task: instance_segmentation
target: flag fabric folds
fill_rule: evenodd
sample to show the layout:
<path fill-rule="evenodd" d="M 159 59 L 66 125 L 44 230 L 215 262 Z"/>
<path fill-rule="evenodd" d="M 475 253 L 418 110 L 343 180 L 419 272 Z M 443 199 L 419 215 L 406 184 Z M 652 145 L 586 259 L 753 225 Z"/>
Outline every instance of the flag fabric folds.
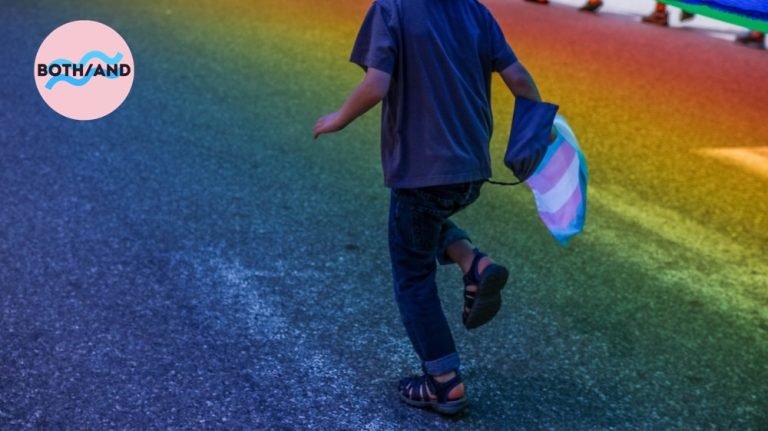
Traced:
<path fill-rule="evenodd" d="M 557 131 L 557 138 L 548 146 L 544 156 L 533 173 L 525 182 L 533 193 L 540 218 L 555 238 L 562 246 L 566 246 L 570 238 L 583 231 L 586 216 L 588 173 L 586 160 L 575 135 L 565 119 L 558 114 L 554 120 L 554 126 Z"/>

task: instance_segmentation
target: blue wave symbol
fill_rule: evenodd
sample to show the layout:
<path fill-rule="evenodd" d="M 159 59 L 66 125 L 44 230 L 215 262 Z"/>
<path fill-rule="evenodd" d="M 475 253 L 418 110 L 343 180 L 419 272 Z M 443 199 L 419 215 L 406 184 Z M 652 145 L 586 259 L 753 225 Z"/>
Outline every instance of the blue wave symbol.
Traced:
<path fill-rule="evenodd" d="M 116 65 L 123 57 L 122 53 L 118 52 L 113 58 L 98 50 L 87 52 L 76 65 L 81 65 L 85 66 L 91 59 L 98 59 L 102 61 L 107 65 Z M 94 75 L 95 71 L 95 67 L 88 74 L 79 79 L 69 76 L 61 75 L 53 77 L 46 83 L 46 89 L 51 89 L 59 82 L 63 81 L 75 86 L 82 86 L 88 83 Z M 49 67 L 52 65 L 72 65 L 76 64 L 67 59 L 58 59 L 49 63 Z M 104 76 L 109 79 L 114 79 L 119 76 L 107 74 Z"/>

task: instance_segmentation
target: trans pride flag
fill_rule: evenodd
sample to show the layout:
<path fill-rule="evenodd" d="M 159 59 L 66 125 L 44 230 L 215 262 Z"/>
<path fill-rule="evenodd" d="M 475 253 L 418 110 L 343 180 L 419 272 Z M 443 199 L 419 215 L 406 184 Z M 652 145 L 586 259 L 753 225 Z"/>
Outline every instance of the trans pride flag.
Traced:
<path fill-rule="evenodd" d="M 520 181 L 516 183 L 489 181 L 494 184 L 511 185 L 525 183 L 533 193 L 540 218 L 561 245 L 566 246 L 570 238 L 583 230 L 586 212 L 588 175 L 587 164 L 574 133 L 564 118 L 556 113 L 560 106 L 545 102 L 516 97 L 509 140 L 504 158 L 504 163 Z M 553 129 L 557 132 L 555 140 L 550 142 Z"/>
<path fill-rule="evenodd" d="M 570 238 L 583 230 L 586 215 L 588 172 L 586 160 L 578 144 L 575 134 L 562 116 L 556 115 L 554 125 L 557 131 L 557 138 L 548 146 L 544 157 L 532 175 L 524 181 L 533 193 L 540 217 L 555 238 L 561 245 L 566 246 Z"/>

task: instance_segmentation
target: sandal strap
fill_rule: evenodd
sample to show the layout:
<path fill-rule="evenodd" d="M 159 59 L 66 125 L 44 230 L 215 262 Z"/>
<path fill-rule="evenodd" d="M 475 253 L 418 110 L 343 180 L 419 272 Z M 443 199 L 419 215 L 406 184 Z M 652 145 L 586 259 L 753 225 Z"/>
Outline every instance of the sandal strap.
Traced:
<path fill-rule="evenodd" d="M 434 377 L 426 373 L 420 376 L 409 377 L 401 380 L 400 387 L 400 392 L 408 398 L 414 401 L 430 401 L 430 394 L 435 395 L 437 403 L 443 403 L 448 402 L 448 394 L 457 386 L 463 382 L 463 380 L 458 370 L 455 370 L 456 375 L 448 381 L 441 383 L 434 379 Z"/>
<path fill-rule="evenodd" d="M 464 306 L 469 309 L 471 310 L 473 306 L 476 299 L 476 292 L 473 292 L 465 291 L 464 300 Z M 463 314 L 466 319 L 467 314 L 469 313 L 465 311 Z"/>
<path fill-rule="evenodd" d="M 471 273 L 477 283 L 480 283 L 481 276 L 478 270 L 479 262 L 482 258 L 486 257 L 487 255 L 481 252 L 478 248 L 474 248 L 473 253 L 475 254 L 469 273 Z"/>
<path fill-rule="evenodd" d="M 407 378 L 402 380 L 400 388 L 401 393 L 408 398 L 415 401 L 430 401 L 430 394 L 436 394 L 436 390 L 434 384 L 438 383 L 426 374 L 422 375 L 417 377 L 416 376 Z"/>
<path fill-rule="evenodd" d="M 466 290 L 466 286 L 474 285 L 478 286 L 480 282 L 480 275 L 478 272 L 478 266 L 480 259 L 487 256 L 477 248 L 474 248 L 472 251 L 474 255 L 469 271 L 463 275 L 462 279 L 465 287 L 464 294 L 464 306 L 471 310 L 474 304 L 476 296 L 476 292 L 471 292 Z M 465 322 L 468 317 L 468 313 L 466 310 L 462 312 L 462 321 Z"/>
<path fill-rule="evenodd" d="M 488 255 L 481 252 L 478 248 L 474 248 L 472 251 L 474 255 L 473 260 L 471 264 L 470 269 L 467 273 L 463 275 L 462 279 L 465 285 L 475 285 L 479 283 L 481 276 L 478 270 L 479 261 Z"/>
<path fill-rule="evenodd" d="M 454 377 L 447 381 L 441 383 L 434 379 L 431 375 L 428 380 L 431 380 L 434 390 L 434 394 L 436 395 L 438 403 L 444 403 L 448 401 L 448 395 L 451 391 L 454 388 L 463 382 L 463 380 L 458 370 L 459 369 L 455 370 L 456 374 Z"/>

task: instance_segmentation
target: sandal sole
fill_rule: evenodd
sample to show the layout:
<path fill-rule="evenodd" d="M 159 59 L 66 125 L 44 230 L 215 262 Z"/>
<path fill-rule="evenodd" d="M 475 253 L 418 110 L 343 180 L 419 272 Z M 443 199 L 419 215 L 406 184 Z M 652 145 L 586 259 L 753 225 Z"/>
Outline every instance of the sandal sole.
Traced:
<path fill-rule="evenodd" d="M 468 405 L 468 401 L 466 397 L 455 400 L 448 401 L 445 403 L 439 403 L 435 400 L 427 401 L 417 401 L 409 398 L 401 393 L 400 397 L 402 401 L 411 406 L 421 408 L 431 408 L 439 413 L 447 415 L 454 415 L 459 413 L 465 409 Z"/>
<path fill-rule="evenodd" d="M 474 329 L 492 320 L 501 308 L 501 291 L 505 286 L 509 277 L 508 270 L 504 267 L 497 264 L 490 264 L 483 272 L 477 291 L 475 301 L 466 319 L 465 326 L 469 329 Z"/>

